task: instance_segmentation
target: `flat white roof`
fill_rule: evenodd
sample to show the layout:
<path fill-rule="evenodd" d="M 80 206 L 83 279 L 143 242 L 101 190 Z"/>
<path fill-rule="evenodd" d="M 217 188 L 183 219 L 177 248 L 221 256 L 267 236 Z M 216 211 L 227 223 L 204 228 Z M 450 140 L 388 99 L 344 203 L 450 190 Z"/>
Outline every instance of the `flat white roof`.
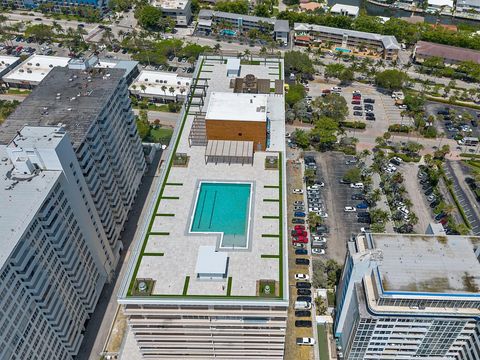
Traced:
<path fill-rule="evenodd" d="M 0 55 L 0 73 L 11 66 L 21 58 L 13 56 L 8 56 Z"/>
<path fill-rule="evenodd" d="M 186 7 L 190 2 L 189 0 L 154 0 L 151 4 L 162 9 L 167 9 L 171 10 L 176 9 L 185 9 Z"/>
<path fill-rule="evenodd" d="M 240 67 L 241 61 L 240 63 L 240 59 L 236 58 L 229 58 L 227 61 L 227 71 L 232 70 L 238 71 Z"/>
<path fill-rule="evenodd" d="M 350 5 L 340 4 L 336 3 L 338 4 L 333 5 L 331 9 L 331 12 L 335 13 L 339 13 L 346 12 L 350 15 L 352 15 L 357 16 L 359 13 L 359 7 Z"/>
<path fill-rule="evenodd" d="M 428 5 L 433 6 L 440 7 L 444 6 L 453 7 L 453 0 L 428 0 Z"/>
<path fill-rule="evenodd" d="M 156 96 L 167 96 L 186 95 L 189 87 L 192 81 L 192 78 L 178 76 L 176 73 L 155 71 L 142 70 L 139 75 L 130 86 L 129 89 L 132 93 Z M 172 86 L 174 90 L 173 95 L 169 90 Z M 145 86 L 145 90 L 142 90 L 142 85 Z M 161 88 L 166 87 L 165 91 Z"/>
<path fill-rule="evenodd" d="M 264 94 L 250 94 L 238 93 L 216 92 L 211 92 L 210 99 L 205 118 L 207 120 L 219 120 L 242 121 L 254 121 L 261 122 L 266 121 L 268 95 Z"/>
<path fill-rule="evenodd" d="M 50 71 L 55 67 L 66 67 L 71 58 L 65 57 L 38 55 L 34 54 L 2 78 L 5 82 L 26 83 L 35 85 L 41 82 Z"/>
<path fill-rule="evenodd" d="M 226 273 L 228 254 L 227 252 L 216 252 L 215 246 L 200 246 L 198 250 L 197 262 L 196 264 L 195 273 L 199 274 L 212 275 L 225 275 Z"/>

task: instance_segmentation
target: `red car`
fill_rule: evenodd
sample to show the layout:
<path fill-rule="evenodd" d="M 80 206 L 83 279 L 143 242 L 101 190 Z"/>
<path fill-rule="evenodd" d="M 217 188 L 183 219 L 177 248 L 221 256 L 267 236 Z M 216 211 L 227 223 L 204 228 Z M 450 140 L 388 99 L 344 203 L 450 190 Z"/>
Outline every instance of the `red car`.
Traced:
<path fill-rule="evenodd" d="M 292 230 L 291 234 L 293 237 L 297 237 L 301 236 L 306 237 L 308 235 L 306 231 L 300 230 Z"/>
<path fill-rule="evenodd" d="M 294 244 L 299 243 L 306 243 L 304 244 L 308 243 L 308 238 L 306 237 L 300 236 L 300 237 L 292 239 L 292 243 Z"/>
<path fill-rule="evenodd" d="M 361 104 L 360 100 L 352 100 L 351 104 L 352 103 L 354 105 L 360 105 Z"/>
<path fill-rule="evenodd" d="M 294 228 L 296 231 L 301 230 L 305 230 L 305 226 L 301 225 L 295 225 Z"/>
<path fill-rule="evenodd" d="M 329 89 L 326 89 L 322 90 L 322 93 L 325 94 L 330 94 L 331 92 L 331 90 Z"/>
<path fill-rule="evenodd" d="M 361 95 L 357 94 L 355 95 L 354 96 L 353 94 L 352 99 L 356 100 L 360 100 L 361 99 Z"/>

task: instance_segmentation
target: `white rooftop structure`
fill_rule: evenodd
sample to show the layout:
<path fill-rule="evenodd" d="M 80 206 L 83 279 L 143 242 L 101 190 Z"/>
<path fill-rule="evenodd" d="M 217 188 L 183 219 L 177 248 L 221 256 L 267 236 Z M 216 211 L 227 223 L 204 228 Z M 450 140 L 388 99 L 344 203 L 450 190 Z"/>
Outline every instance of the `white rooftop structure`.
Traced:
<path fill-rule="evenodd" d="M 431 7 L 440 8 L 444 7 L 448 7 L 453 8 L 453 0 L 428 0 L 428 5 Z"/>
<path fill-rule="evenodd" d="M 196 266 L 195 271 L 199 278 L 221 278 L 225 277 L 227 273 L 228 257 L 228 252 L 217 252 L 215 246 L 200 246 L 198 250 L 198 254 Z"/>
<path fill-rule="evenodd" d="M 70 58 L 66 57 L 39 55 L 34 54 L 3 77 L 3 81 L 12 84 L 38 85 L 54 67 L 64 67 L 68 65 Z"/>
<path fill-rule="evenodd" d="M 17 137 L 17 141 L 8 145 L 0 145 L 0 237 L 1 241 L 0 256 L 0 269 L 13 250 L 20 238 L 46 198 L 62 173 L 61 169 L 55 170 L 38 170 L 32 173 L 33 165 L 29 158 L 18 152 L 23 146 L 30 148 L 40 146 L 45 149 L 53 149 L 57 146 L 61 139 L 52 127 L 25 127 L 22 131 L 22 136 L 29 135 L 23 141 Z"/>
<path fill-rule="evenodd" d="M 171 10 L 180 9 L 185 9 L 185 8 L 189 2 L 188 0 L 154 0 L 151 4 L 162 9 L 167 9 Z"/>
<path fill-rule="evenodd" d="M 192 82 L 192 78 L 178 76 L 176 73 L 155 71 L 142 70 L 137 78 L 132 83 L 129 88 L 130 92 L 137 95 L 149 97 L 168 98 L 172 98 L 178 96 L 186 96 L 189 88 Z M 174 92 L 169 91 L 173 87 Z M 141 89 L 143 85 L 146 89 Z"/>
<path fill-rule="evenodd" d="M 211 92 L 210 99 L 205 118 L 207 120 L 253 121 L 262 122 L 266 121 L 267 115 L 267 103 L 268 95 L 264 94 L 226 93 L 228 92 Z"/>
<path fill-rule="evenodd" d="M 331 13 L 353 17 L 358 17 L 359 13 L 359 7 L 350 5 L 341 4 L 337 3 L 338 4 L 333 5 L 330 11 Z"/>
<path fill-rule="evenodd" d="M 229 58 L 227 61 L 227 76 L 238 76 L 238 75 L 240 71 L 241 62 L 239 58 Z"/>
<path fill-rule="evenodd" d="M 4 74 L 3 73 L 8 71 L 11 67 L 16 65 L 20 60 L 20 57 L 1 55 L 0 56 L 0 76 Z"/>

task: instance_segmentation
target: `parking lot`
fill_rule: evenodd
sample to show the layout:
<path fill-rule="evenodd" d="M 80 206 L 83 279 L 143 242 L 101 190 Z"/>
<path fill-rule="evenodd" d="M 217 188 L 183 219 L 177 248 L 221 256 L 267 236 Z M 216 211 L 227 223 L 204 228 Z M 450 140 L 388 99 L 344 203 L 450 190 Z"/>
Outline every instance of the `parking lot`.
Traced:
<path fill-rule="evenodd" d="M 453 109 L 458 116 L 466 112 L 473 116 L 471 117 L 477 121 L 477 116 L 478 112 L 473 109 L 465 107 L 449 105 L 442 104 L 431 102 L 427 102 L 425 106 L 426 114 L 436 116 L 438 115 L 438 111 L 445 110 L 446 108 Z M 438 131 L 445 133 L 446 137 L 452 139 L 459 131 L 450 131 L 449 120 L 446 121 L 436 121 L 435 125 Z M 472 131 L 464 134 L 468 136 L 480 137 L 480 126 L 473 126 L 470 121 L 465 121 L 465 123 Z"/>
<path fill-rule="evenodd" d="M 344 212 L 344 206 L 354 206 L 360 201 L 356 200 L 351 200 L 351 195 L 360 191 L 359 190 L 350 188 L 348 184 L 341 184 L 340 181 L 348 169 L 351 169 L 354 165 L 347 165 L 345 155 L 341 153 L 325 153 L 311 152 L 305 154 L 314 156 L 317 163 L 317 176 L 318 180 L 324 182 L 325 186 L 322 190 L 322 194 L 325 204 L 328 217 L 325 222 L 329 230 L 326 256 L 335 260 L 340 263 L 344 263 L 346 252 L 346 243 L 352 234 L 357 234 L 364 225 L 357 222 L 356 212 Z"/>

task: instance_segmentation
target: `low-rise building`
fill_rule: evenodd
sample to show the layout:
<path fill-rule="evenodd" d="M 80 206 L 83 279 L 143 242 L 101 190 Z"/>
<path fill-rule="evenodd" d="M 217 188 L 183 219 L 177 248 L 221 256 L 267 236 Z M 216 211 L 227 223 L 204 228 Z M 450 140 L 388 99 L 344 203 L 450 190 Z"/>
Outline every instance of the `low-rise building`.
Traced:
<path fill-rule="evenodd" d="M 176 74 L 177 73 L 142 70 L 129 87 L 130 93 L 135 96 L 148 98 L 153 100 L 172 101 L 177 101 L 184 100 L 187 94 L 193 78 L 183 77 Z"/>
<path fill-rule="evenodd" d="M 0 56 L 0 79 L 12 69 L 20 63 L 20 57 L 1 55 Z"/>
<path fill-rule="evenodd" d="M 349 16 L 347 17 L 357 18 L 359 14 L 359 7 L 350 5 L 341 4 L 337 3 L 338 4 L 333 5 L 330 11 L 332 14 L 336 15 Z"/>
<path fill-rule="evenodd" d="M 443 59 L 444 63 L 450 65 L 455 65 L 461 62 L 467 61 L 471 61 L 480 65 L 480 51 L 440 44 L 423 41 L 418 41 L 413 52 L 413 57 L 416 62 L 421 63 L 426 59 L 433 57 L 438 57 Z"/>
<path fill-rule="evenodd" d="M 320 3 L 311 1 L 313 2 L 301 3 L 299 5 L 300 9 L 305 12 L 318 10 L 318 9 L 322 8 L 322 5 Z"/>
<path fill-rule="evenodd" d="M 203 9 L 199 11 L 197 31 L 208 33 L 215 29 L 222 35 L 234 37 L 239 34 L 245 33 L 253 29 L 259 30 L 263 32 L 271 33 L 274 40 L 280 42 L 284 45 L 288 44 L 289 32 L 289 25 L 287 20 L 280 20 L 255 16 L 231 13 Z M 229 27 L 224 29 L 216 29 L 216 27 L 221 27 L 223 23 L 229 25 Z"/>
<path fill-rule="evenodd" d="M 108 1 L 104 0 L 81 0 L 83 1 L 75 0 L 53 0 L 48 2 L 48 6 L 55 12 L 60 12 L 64 11 L 69 8 L 72 8 L 80 6 L 87 6 L 99 9 L 103 9 L 107 10 Z M 5 7 L 14 6 L 17 8 L 36 9 L 40 8 L 42 4 L 43 5 L 47 4 L 47 2 L 40 0 L 1 0 L 1 4 Z"/>
<path fill-rule="evenodd" d="M 477 0 L 457 0 L 456 5 L 456 11 L 459 12 L 475 12 L 480 13 L 480 2 Z"/>
<path fill-rule="evenodd" d="M 376 234 L 366 233 L 347 243 L 348 252 L 337 293 L 336 303 L 335 336 L 341 359 L 350 360 L 425 359 L 459 359 L 472 360 L 480 358 L 480 309 L 480 261 L 480 237 L 436 235 Z"/>
<path fill-rule="evenodd" d="M 153 0 L 152 5 L 157 7 L 161 9 L 164 17 L 169 17 L 175 20 L 177 26 L 187 26 L 191 21 L 192 16 L 191 7 L 191 0 Z"/>
<path fill-rule="evenodd" d="M 294 44 L 300 46 L 316 46 L 346 53 L 361 54 L 381 57 L 387 60 L 395 60 L 401 47 L 394 36 L 384 35 L 330 27 L 312 24 L 300 23 L 294 23 Z"/>
<path fill-rule="evenodd" d="M 452 11 L 454 5 L 453 0 L 428 0 L 428 8 L 434 10 Z"/>

